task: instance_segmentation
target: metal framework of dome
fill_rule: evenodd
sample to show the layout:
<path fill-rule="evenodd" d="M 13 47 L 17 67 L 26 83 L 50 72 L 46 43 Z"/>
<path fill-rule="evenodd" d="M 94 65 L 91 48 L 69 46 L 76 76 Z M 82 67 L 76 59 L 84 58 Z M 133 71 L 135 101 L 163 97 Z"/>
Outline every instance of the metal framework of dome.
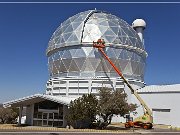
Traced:
<path fill-rule="evenodd" d="M 123 73 L 126 77 L 143 81 L 144 75 L 145 62 L 147 54 L 141 41 L 136 31 L 127 23 L 123 20 L 113 15 L 103 11 L 95 10 L 91 10 L 82 12 L 71 17 L 62 23 L 53 34 L 49 42 L 47 50 L 48 62 L 50 74 L 51 77 L 70 77 L 74 76 L 79 77 L 119 77 L 106 60 L 102 59 L 102 57 L 98 51 L 92 47 L 93 41 L 97 41 L 97 39 L 102 38 L 105 40 L 107 46 L 105 51 L 110 58 L 115 64 Z"/>

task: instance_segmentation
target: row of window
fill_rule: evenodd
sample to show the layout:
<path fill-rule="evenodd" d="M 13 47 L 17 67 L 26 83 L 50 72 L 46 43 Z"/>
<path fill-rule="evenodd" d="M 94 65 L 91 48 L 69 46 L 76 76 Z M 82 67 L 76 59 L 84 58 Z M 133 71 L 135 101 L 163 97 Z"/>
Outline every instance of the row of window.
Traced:
<path fill-rule="evenodd" d="M 86 94 L 88 93 L 68 93 L 68 95 L 81 95 Z M 53 93 L 54 96 L 62 95 L 60 96 L 65 95 L 67 94 L 65 93 Z M 98 93 L 92 93 L 90 94 L 97 95 L 98 95 Z"/>
<path fill-rule="evenodd" d="M 92 84 L 97 84 L 101 83 L 106 84 L 111 84 L 114 82 L 110 81 L 112 82 L 106 81 L 92 81 Z M 86 83 L 90 83 L 87 81 L 69 81 L 69 84 L 73 83 L 74 84 L 79 84 L 77 83 L 81 84 Z M 53 84 L 62 84 L 66 84 L 66 81 L 55 81 L 57 82 L 53 82 Z M 116 85 L 123 85 L 123 82 L 116 82 Z M 48 87 L 50 85 L 52 85 L 52 82 L 51 83 L 47 83 Z"/>
<path fill-rule="evenodd" d="M 51 120 L 58 119 L 63 119 L 63 113 L 48 113 L 38 112 L 34 112 L 33 118 L 40 119 L 53 119 Z"/>
<path fill-rule="evenodd" d="M 36 126 L 43 126 L 56 127 L 62 127 L 63 125 L 63 121 L 55 121 L 41 120 L 33 120 L 33 125 Z"/>

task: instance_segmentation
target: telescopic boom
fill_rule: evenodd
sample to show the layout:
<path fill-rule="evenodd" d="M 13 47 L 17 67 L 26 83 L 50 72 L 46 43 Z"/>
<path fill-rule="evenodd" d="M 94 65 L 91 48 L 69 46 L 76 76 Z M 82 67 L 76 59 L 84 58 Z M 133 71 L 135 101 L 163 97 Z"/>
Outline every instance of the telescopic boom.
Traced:
<path fill-rule="evenodd" d="M 98 39 L 98 40 L 97 42 L 93 42 L 93 47 L 96 48 L 102 53 L 106 60 L 108 60 L 108 61 L 112 66 L 114 69 L 119 75 L 127 85 L 131 91 L 136 97 L 140 103 L 144 108 L 146 111 L 144 113 L 149 115 L 152 116 L 152 112 L 143 100 L 138 94 L 136 91 L 137 90 L 134 90 L 130 84 L 125 78 L 122 73 L 115 65 L 105 53 L 103 49 L 104 47 L 105 49 L 105 43 L 103 39 Z"/>

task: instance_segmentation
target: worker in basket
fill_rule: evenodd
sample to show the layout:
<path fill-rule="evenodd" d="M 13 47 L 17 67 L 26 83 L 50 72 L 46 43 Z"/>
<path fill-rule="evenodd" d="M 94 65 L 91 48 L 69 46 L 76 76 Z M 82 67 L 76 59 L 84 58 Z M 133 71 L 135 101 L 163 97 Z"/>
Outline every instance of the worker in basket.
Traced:
<path fill-rule="evenodd" d="M 104 39 L 98 39 L 97 42 L 97 44 L 103 44 L 104 46 L 105 42 Z"/>

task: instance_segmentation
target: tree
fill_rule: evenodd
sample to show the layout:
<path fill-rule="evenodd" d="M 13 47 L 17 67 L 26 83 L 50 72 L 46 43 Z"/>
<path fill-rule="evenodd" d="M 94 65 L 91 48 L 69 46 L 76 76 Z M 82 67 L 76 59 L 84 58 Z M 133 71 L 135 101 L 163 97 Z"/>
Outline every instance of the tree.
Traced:
<path fill-rule="evenodd" d="M 89 128 L 91 124 L 96 118 L 97 113 L 98 109 L 98 100 L 95 95 L 89 94 L 83 95 L 83 96 L 70 102 L 69 109 L 69 113 L 67 117 L 68 122 L 75 128 Z"/>
<path fill-rule="evenodd" d="M 100 122 L 100 128 L 104 128 L 111 123 L 111 122 L 113 115 L 113 114 L 123 116 L 126 114 L 130 114 L 129 113 L 136 110 L 137 106 L 136 104 L 128 104 L 127 101 L 127 95 L 123 90 L 119 90 L 113 91 L 109 88 L 101 88 L 99 92 L 99 105 L 98 103 L 99 109 L 99 114 L 100 116 L 103 120 L 103 122 Z"/>
<path fill-rule="evenodd" d="M 114 114 L 122 116 L 136 110 L 137 106 L 136 104 L 128 104 L 127 101 L 127 95 L 123 90 L 119 90 L 113 91 L 109 88 L 101 88 L 99 92 L 99 100 L 97 99 L 95 95 L 90 94 L 84 95 L 81 97 L 71 102 L 69 106 L 69 113 L 67 117 L 68 122 L 75 128 L 90 128 L 90 125 L 96 120 L 96 116 L 99 115 L 100 118 L 102 118 L 100 122 L 100 119 L 96 125 L 100 128 L 106 128 L 111 122 L 113 115 Z"/>
<path fill-rule="evenodd" d="M 17 118 L 18 114 L 16 111 L 16 109 L 12 108 L 6 108 L 0 107 L 0 123 L 9 123 L 7 124 L 12 123 L 14 123 L 16 118 Z"/>

